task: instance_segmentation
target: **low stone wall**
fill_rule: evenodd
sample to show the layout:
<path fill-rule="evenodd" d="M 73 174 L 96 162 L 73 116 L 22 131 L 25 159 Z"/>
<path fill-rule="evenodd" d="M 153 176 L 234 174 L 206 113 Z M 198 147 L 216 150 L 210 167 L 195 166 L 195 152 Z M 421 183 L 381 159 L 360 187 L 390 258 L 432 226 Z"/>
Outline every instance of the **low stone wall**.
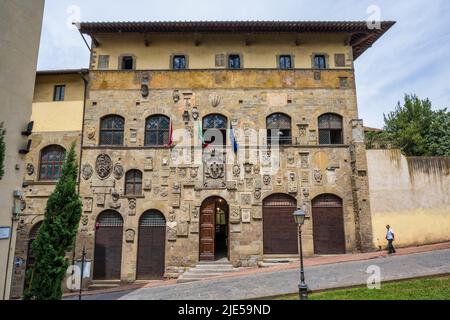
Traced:
<path fill-rule="evenodd" d="M 400 247 L 436 243 L 450 240 L 450 158 L 424 157 L 405 157 L 397 150 L 367 150 L 367 156 L 374 245 L 378 248 L 384 248 L 386 244 L 385 235 L 387 223 L 394 229 L 396 236 L 396 245 Z"/>

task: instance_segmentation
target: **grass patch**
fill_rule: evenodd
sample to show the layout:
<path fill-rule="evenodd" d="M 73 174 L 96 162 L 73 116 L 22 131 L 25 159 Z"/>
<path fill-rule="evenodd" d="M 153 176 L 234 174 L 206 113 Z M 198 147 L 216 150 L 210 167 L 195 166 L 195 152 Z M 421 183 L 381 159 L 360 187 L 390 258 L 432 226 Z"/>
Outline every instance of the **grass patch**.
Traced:
<path fill-rule="evenodd" d="M 449 276 L 425 278 L 381 284 L 381 289 L 369 290 L 366 286 L 362 287 L 329 291 L 324 292 L 314 293 L 309 296 L 309 300 L 450 300 L 450 274 Z M 298 300 L 298 294 L 275 297 L 274 300 Z"/>

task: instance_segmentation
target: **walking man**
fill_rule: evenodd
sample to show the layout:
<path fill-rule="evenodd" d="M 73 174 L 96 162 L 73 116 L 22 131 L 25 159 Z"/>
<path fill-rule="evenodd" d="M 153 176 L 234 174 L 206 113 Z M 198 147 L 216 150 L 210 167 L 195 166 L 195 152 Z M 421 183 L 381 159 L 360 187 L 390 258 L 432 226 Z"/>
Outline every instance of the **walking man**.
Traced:
<path fill-rule="evenodd" d="M 386 239 L 388 242 L 388 252 L 389 254 L 396 253 L 396 251 L 393 245 L 393 242 L 395 238 L 393 229 L 389 226 L 391 225 L 387 225 L 386 228 L 387 230 Z"/>

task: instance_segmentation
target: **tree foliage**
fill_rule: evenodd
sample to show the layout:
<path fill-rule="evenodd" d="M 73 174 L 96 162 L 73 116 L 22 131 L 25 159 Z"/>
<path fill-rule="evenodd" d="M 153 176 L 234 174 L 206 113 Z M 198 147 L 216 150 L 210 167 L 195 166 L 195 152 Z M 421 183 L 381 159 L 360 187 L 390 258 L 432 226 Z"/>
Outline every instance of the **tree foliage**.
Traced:
<path fill-rule="evenodd" d="M 435 111 L 432 110 L 432 104 L 429 99 L 421 100 L 415 95 L 405 95 L 404 103 L 402 106 L 399 102 L 395 110 L 387 115 L 384 115 L 385 129 L 384 133 L 382 133 L 381 138 L 396 148 L 401 149 L 404 154 L 408 156 L 450 156 L 450 126 L 449 128 L 450 115 L 446 109 Z"/>
<path fill-rule="evenodd" d="M 57 300 L 62 298 L 63 291 L 61 285 L 68 267 L 68 262 L 65 257 L 67 252 L 72 249 L 76 235 L 82 211 L 82 204 L 79 196 L 77 192 L 77 168 L 75 148 L 75 144 L 73 144 L 66 158 L 62 171 L 62 175 L 56 186 L 54 191 L 50 196 L 47 203 L 44 220 L 40 228 L 36 239 L 33 243 L 31 249 L 36 259 L 34 265 L 27 273 L 27 280 L 26 282 L 30 284 L 28 288 L 25 288 L 24 299 L 31 300 Z"/>

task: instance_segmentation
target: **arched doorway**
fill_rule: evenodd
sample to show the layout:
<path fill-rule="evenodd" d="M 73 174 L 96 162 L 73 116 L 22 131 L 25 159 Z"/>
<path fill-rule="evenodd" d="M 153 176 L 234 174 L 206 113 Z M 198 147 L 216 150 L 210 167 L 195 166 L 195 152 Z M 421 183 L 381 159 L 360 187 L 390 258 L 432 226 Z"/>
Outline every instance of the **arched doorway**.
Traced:
<path fill-rule="evenodd" d="M 123 220 L 121 215 L 117 211 L 109 210 L 100 214 L 97 219 L 95 238 L 94 265 L 93 276 L 94 280 L 116 280 L 120 279 L 121 273 L 122 248 L 123 230 Z"/>
<path fill-rule="evenodd" d="M 199 243 L 200 261 L 212 261 L 224 258 L 229 258 L 229 223 L 228 225 L 229 208 L 227 203 L 223 198 L 217 197 L 210 197 L 204 201 L 201 207 L 200 218 L 200 236 Z"/>
<path fill-rule="evenodd" d="M 162 213 L 156 210 L 149 210 L 141 216 L 139 224 L 139 233 L 137 263 L 137 279 L 141 279 L 150 280 L 163 278 L 165 271 L 165 252 L 166 230 L 166 220 Z"/>
<path fill-rule="evenodd" d="M 345 254 L 345 237 L 343 215 L 342 199 L 332 194 L 325 194 L 317 197 L 312 201 L 313 223 L 314 254 Z"/>
<path fill-rule="evenodd" d="M 30 269 L 34 266 L 35 262 L 35 255 L 33 254 L 32 247 L 32 243 L 36 240 L 39 230 L 42 225 L 42 221 L 36 223 L 31 229 L 29 234 L 29 238 L 27 250 L 27 257 L 26 262 L 25 275 L 29 272 Z M 25 277 L 24 288 L 27 288 L 29 285 L 28 281 L 27 283 L 28 278 L 26 275 Z"/>
<path fill-rule="evenodd" d="M 264 254 L 298 254 L 298 227 L 294 219 L 293 214 L 297 207 L 297 203 L 296 199 L 286 194 L 273 194 L 265 199 L 263 203 L 263 236 Z"/>

